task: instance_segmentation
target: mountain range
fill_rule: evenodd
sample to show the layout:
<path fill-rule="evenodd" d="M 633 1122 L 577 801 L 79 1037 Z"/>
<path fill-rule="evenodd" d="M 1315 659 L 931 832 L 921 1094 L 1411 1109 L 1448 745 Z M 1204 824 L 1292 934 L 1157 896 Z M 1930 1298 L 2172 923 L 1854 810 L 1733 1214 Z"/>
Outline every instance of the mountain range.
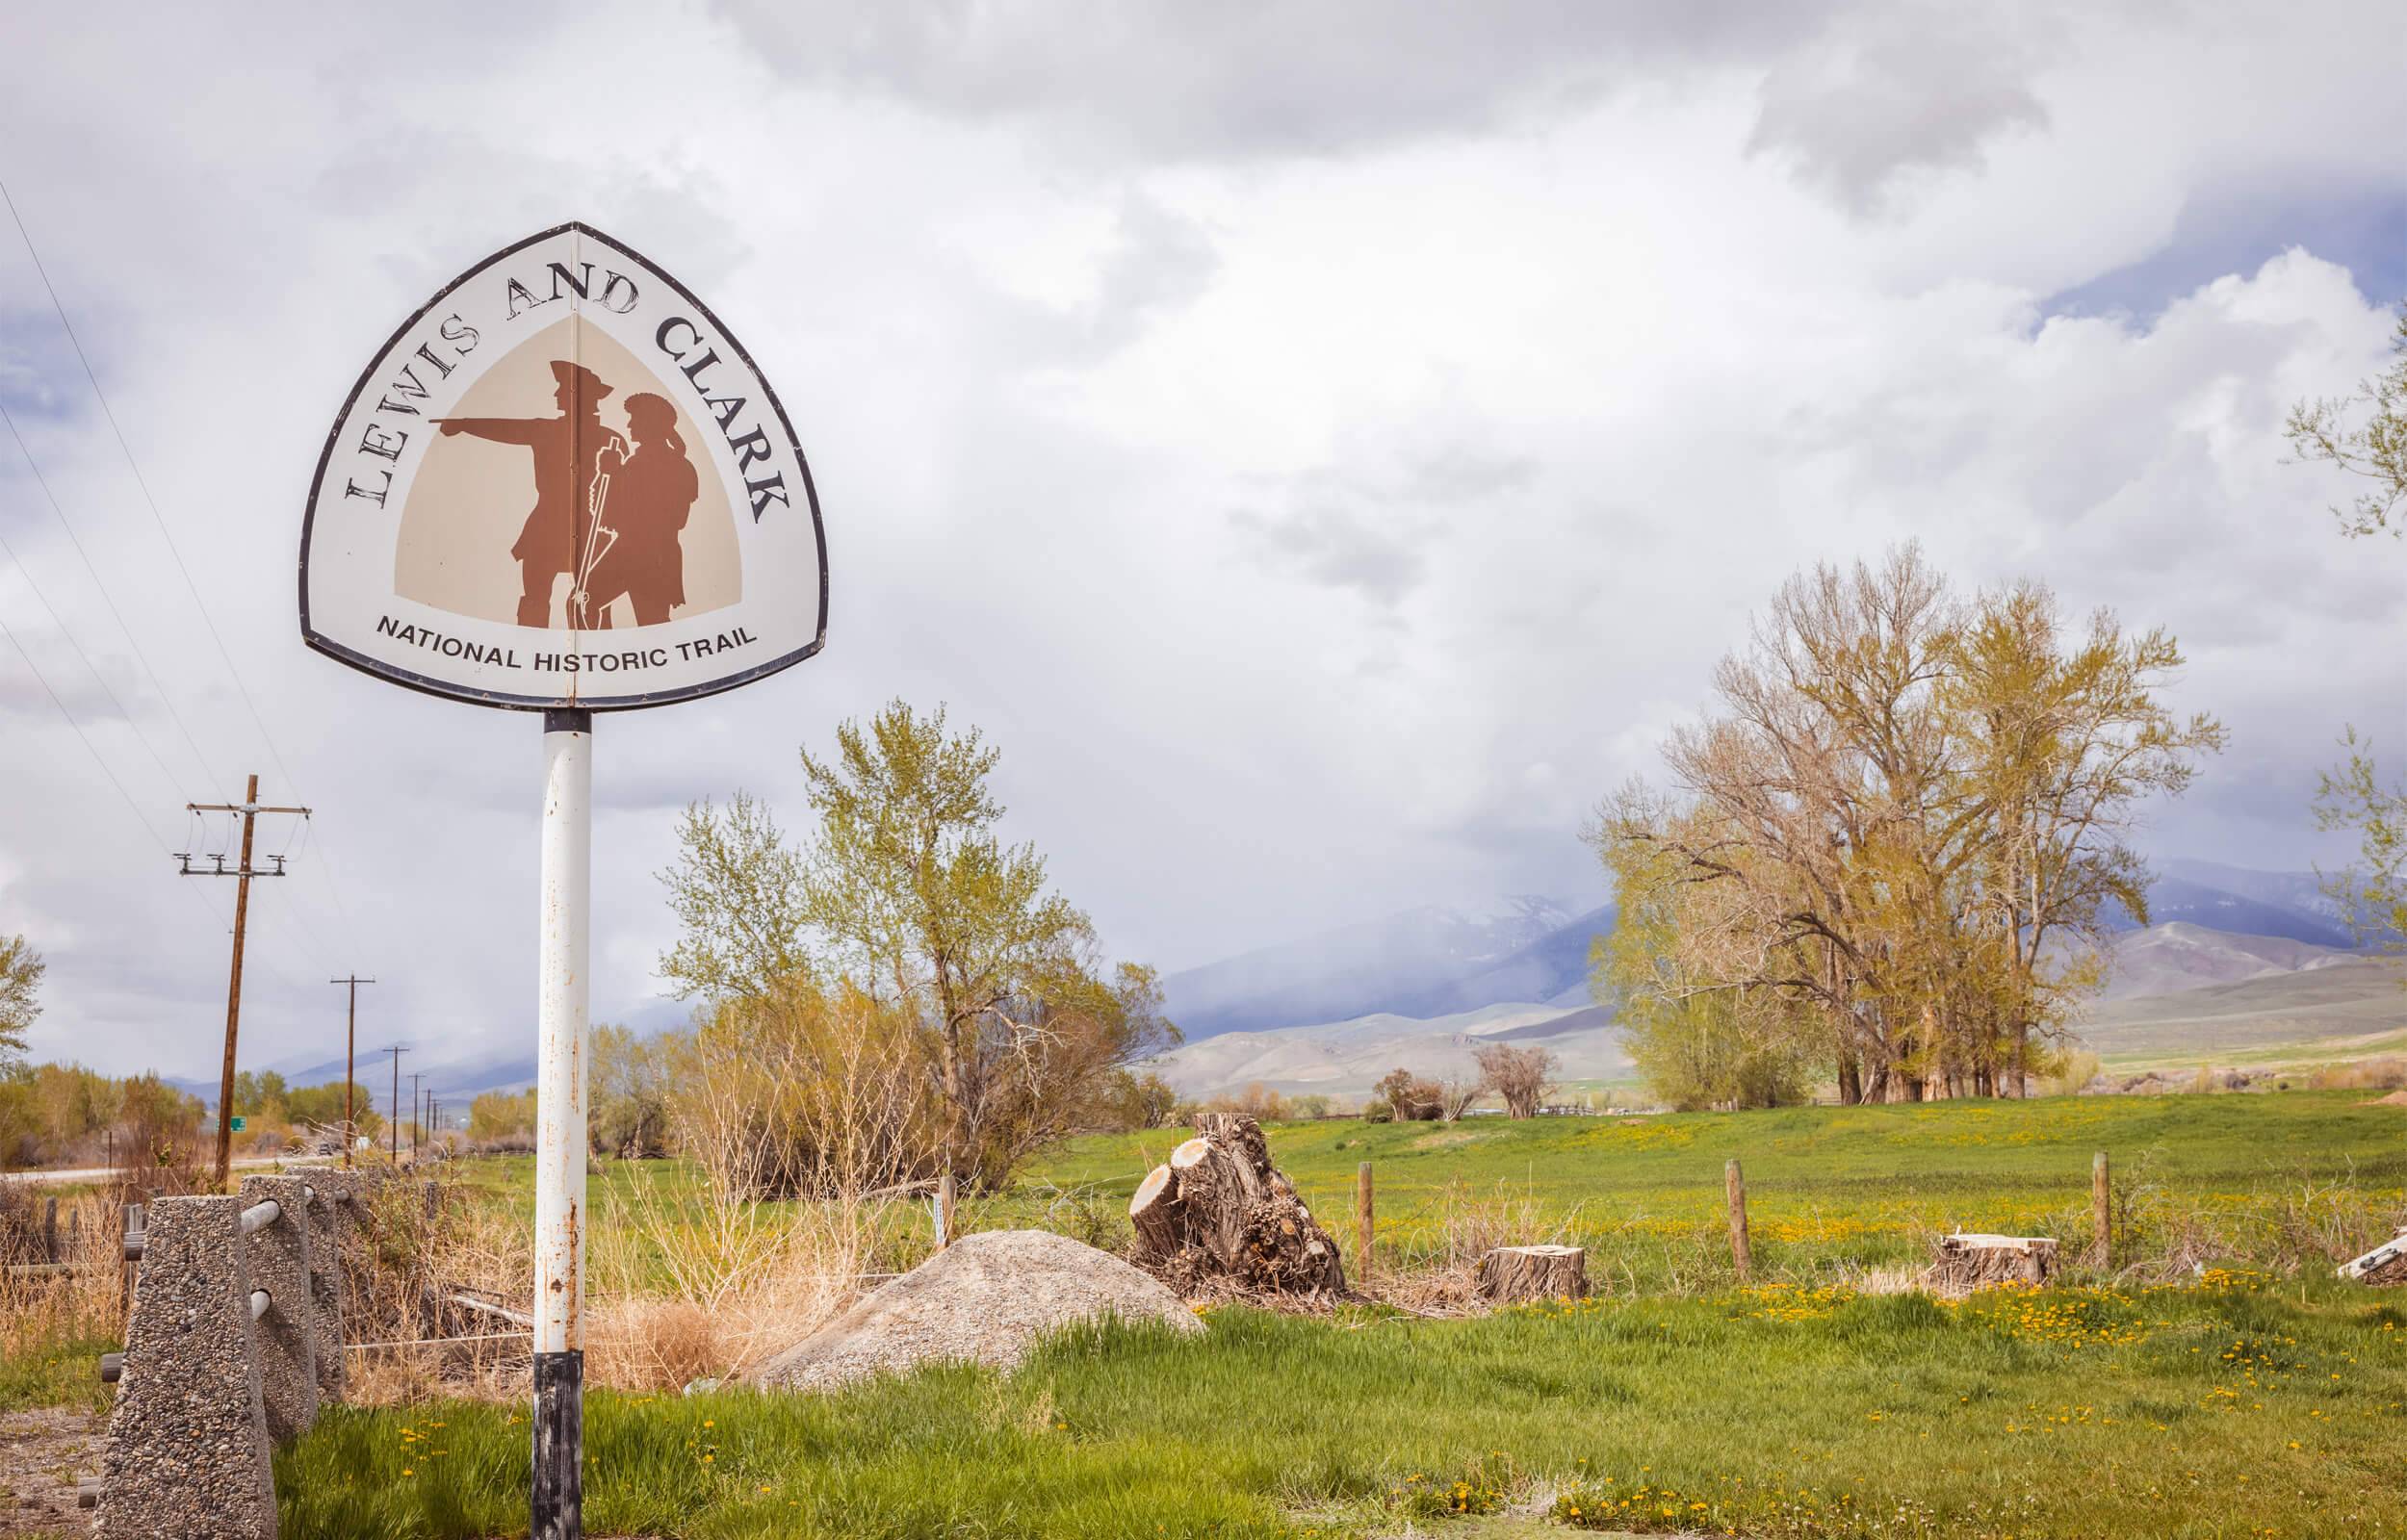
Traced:
<path fill-rule="evenodd" d="M 1435 1076 L 1468 1071 L 1472 1050 L 1487 1040 L 1542 1040 L 1570 1080 L 1617 1079 L 1630 1069 L 1617 1031 L 1588 991 L 1589 949 L 1616 921 L 1614 905 L 1523 893 L 1481 904 L 1424 906 L 1257 949 L 1165 978 L 1167 1012 L 1187 1039 L 1159 1067 L 1179 1090 L 1201 1095 L 1256 1081 L 1286 1091 L 1358 1092 L 1399 1063 Z M 2202 860 L 2168 860 L 2149 891 L 2149 926 L 2118 915 L 2109 980 L 2084 1032 L 2103 1052 L 2176 1052 L 2234 1043 L 2371 1033 L 2407 1023 L 2389 967 L 2356 955 L 2337 909 L 2313 874 L 2258 871 Z M 523 1087 L 534 1079 L 531 1046 L 453 1061 L 408 1062 L 455 1108 L 479 1091 Z M 296 1086 L 340 1079 L 341 1061 L 275 1065 Z M 359 1080 L 386 1096 L 390 1070 L 378 1055 L 360 1060 Z M 209 1101 L 216 1095 L 215 1080 L 174 1081 Z"/>
<path fill-rule="evenodd" d="M 1520 894 L 1482 907 L 1427 906 L 1259 950 L 1165 979 L 1168 1011 L 1188 1040 L 1158 1063 L 1165 1077 L 1185 1093 L 1207 1094 L 1255 1082 L 1285 1092 L 1357 1093 L 1399 1064 L 1435 1076 L 1467 1072 L 1476 1047 L 1499 1040 L 1543 1041 L 1569 1081 L 1619 1079 L 1631 1065 L 1608 1013 L 1594 1004 L 1588 988 L 1588 951 L 1614 924 L 1614 907 Z M 2083 1033 L 2105 1052 L 2178 1051 L 2185 1022 L 2198 1029 L 2197 1048 L 2340 1037 L 2407 1025 L 2407 995 L 2398 990 L 2395 967 L 2356 954 L 2336 908 L 2312 874 L 2260 872 L 2205 861 L 2172 860 L 2150 886 L 2147 927 L 2127 913 L 2113 917 L 2109 982 Z"/>

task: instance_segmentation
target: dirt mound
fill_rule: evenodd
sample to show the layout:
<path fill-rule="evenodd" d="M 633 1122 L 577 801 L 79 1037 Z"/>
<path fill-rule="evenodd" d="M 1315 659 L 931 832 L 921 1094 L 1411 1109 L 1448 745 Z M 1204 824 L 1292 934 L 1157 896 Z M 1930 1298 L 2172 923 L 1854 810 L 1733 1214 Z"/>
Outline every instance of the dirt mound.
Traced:
<path fill-rule="evenodd" d="M 969 1361 L 997 1367 L 1015 1366 L 1042 1333 L 1108 1313 L 1130 1322 L 1160 1321 L 1177 1330 L 1198 1334 L 1205 1328 L 1190 1309 L 1165 1286 L 1105 1252 L 1048 1232 L 1021 1230 L 969 1234 L 919 1268 L 880 1288 L 823 1328 L 767 1360 L 752 1376 L 762 1386 L 819 1390 L 884 1372 L 900 1372 L 930 1361 Z"/>
<path fill-rule="evenodd" d="M 2400 1090 L 2372 1100 L 2368 1105 L 2407 1107 L 2407 1090 Z"/>

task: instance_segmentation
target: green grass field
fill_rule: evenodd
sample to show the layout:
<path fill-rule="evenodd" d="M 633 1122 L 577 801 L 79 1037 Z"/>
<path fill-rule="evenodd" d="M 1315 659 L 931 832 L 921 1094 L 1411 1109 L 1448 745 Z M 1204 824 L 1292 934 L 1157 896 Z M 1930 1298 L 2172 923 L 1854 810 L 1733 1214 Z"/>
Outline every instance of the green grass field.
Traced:
<path fill-rule="evenodd" d="M 2334 1288 L 2218 1275 L 2205 1287 L 2135 1292 L 2001 1292 L 1951 1308 L 1918 1296 L 1864 1297 L 1784 1289 L 1669 1300 L 1611 1301 L 1436 1322 L 1359 1313 L 1324 1321 L 1224 1310 L 1201 1340 L 1113 1328 L 1071 1331 L 1012 1375 L 942 1368 L 824 1398 L 723 1391 L 686 1398 L 595 1397 L 589 1411 L 588 1532 L 676 1537 L 1152 1537 L 1446 1534 L 1483 1513 L 1520 1510 L 1520 1530 L 1801 1535 L 2166 1536 L 2396 1534 L 2407 1522 L 2407 1335 L 2399 1310 Z M 293 1540 L 523 1535 L 527 1429 L 519 1408 L 450 1401 L 399 1411 L 338 1411 L 277 1460 L 285 1534 Z"/>
<path fill-rule="evenodd" d="M 1380 1258 L 1407 1269 L 1447 1260 L 1469 1245 L 1559 1239 L 1590 1247 L 1592 1280 L 1626 1292 L 1661 1294 L 1731 1285 L 1723 1207 L 1724 1161 L 1743 1160 L 1759 1276 L 1820 1284 L 1866 1268 L 1927 1260 L 1930 1236 L 1957 1229 L 2057 1235 L 2072 1249 L 2089 1244 L 2091 1157 L 2103 1148 L 2112 1161 L 2119 1215 L 2116 1264 L 2181 1269 L 2197 1257 L 2286 1269 L 2304 1247 L 2344 1245 L 2407 1211 L 2407 1112 L 2362 1091 L 2251 1095 L 2055 1098 L 1649 1116 L 1378 1124 L 1347 1119 L 1274 1126 L 1273 1156 L 1352 1255 L 1357 1168 L 1373 1165 Z M 1182 1128 L 1069 1140 L 1031 1163 L 1013 1191 L 964 1199 L 964 1228 L 1048 1227 L 1109 1248 L 1126 1239 L 1126 1198 L 1185 1134 Z M 659 1213 L 700 1200 L 699 1175 L 683 1162 L 599 1163 L 594 1169 L 597 1231 L 622 1227 L 639 1197 Z M 930 1238 L 922 1210 L 899 1204 L 887 1215 L 879 1265 L 902 1269 L 923 1259 Z M 469 1179 L 492 1199 L 531 1215 L 531 1161 L 475 1162 Z M 634 1282 L 651 1271 L 639 1258 L 629 1266 Z"/>
<path fill-rule="evenodd" d="M 2221 1096 L 2096 1097 L 1799 1109 L 1743 1114 L 1375 1125 L 1348 1120 L 1281 1126 L 1271 1135 L 1275 1156 L 1318 1216 L 1351 1244 L 1357 1166 L 1373 1164 L 1381 1251 L 1406 1265 L 1443 1253 L 1453 1231 L 1523 1240 L 1561 1237 L 1592 1249 L 1592 1278 L 1645 1292 L 1729 1284 L 1722 1178 L 1728 1157 L 1744 1163 L 1758 1270 L 1802 1282 L 1825 1281 L 1835 1270 L 1927 1258 L 1928 1236 L 1955 1229 L 2058 1235 L 2071 1245 L 2088 1244 L 2092 1155 L 2108 1150 L 2117 1182 L 2119 1264 L 2207 1244 L 2221 1257 L 2276 1266 L 2318 1233 L 2337 1243 L 2407 1208 L 2407 1109 L 2379 1105 L 2364 1091 Z M 1032 1168 L 1031 1182 L 1097 1193 L 1097 1210 L 1116 1209 L 1184 1131 L 1072 1140 Z M 1024 1196 L 996 1202 L 975 1216 L 1006 1222 Z"/>
<path fill-rule="evenodd" d="M 1439 1321 L 1365 1308 L 1316 1319 L 1221 1310 L 1202 1340 L 1114 1328 L 1073 1331 L 1014 1375 L 945 1367 L 836 1395 L 593 1396 L 588 1532 L 631 1536 L 1505 1536 L 1579 1530 L 1789 1535 L 2189 1536 L 2407 1533 L 2407 1302 L 2333 1280 L 2331 1259 L 2383 1239 L 2407 1213 L 2407 1110 L 2338 1091 L 1805 1109 L 1761 1114 L 1386 1125 L 1329 1121 L 1271 1129 L 1273 1154 L 1351 1251 L 1355 1168 L 1374 1163 L 1382 1270 L 1426 1269 L 1493 1241 L 1568 1236 L 1588 1245 L 1599 1296 L 1578 1306 Z M 333 1413 L 277 1459 L 286 1535 L 425 1539 L 524 1534 L 527 1429 L 519 1406 L 449 1400 Z M 1954 1226 L 2058 1235 L 2072 1253 L 2087 1244 L 2090 1157 L 2105 1148 L 2115 1162 L 2119 1278 L 2074 1268 L 2070 1288 L 1988 1294 L 1957 1306 L 1863 1287 Z M 965 1201 L 971 1228 L 1044 1224 L 1109 1245 L 1125 1235 L 1125 1196 L 1180 1131 L 1076 1139 L 1046 1154 L 1013 1191 Z M 613 1228 L 702 1208 L 698 1174 L 681 1162 L 597 1165 L 593 1245 Z M 1723 1160 L 1746 1162 L 1760 1287 L 1733 1288 L 1721 1208 Z M 469 1162 L 461 1173 L 491 1224 L 523 1231 L 527 1162 Z M 46 1373 L 88 1373 L 91 1343 L 0 1369 L 0 1391 L 29 1399 Z M 886 1213 L 881 1264 L 907 1267 L 926 1251 L 923 1211 L 899 1203 Z M 644 1245 L 621 1251 L 622 1285 L 645 1283 Z"/>

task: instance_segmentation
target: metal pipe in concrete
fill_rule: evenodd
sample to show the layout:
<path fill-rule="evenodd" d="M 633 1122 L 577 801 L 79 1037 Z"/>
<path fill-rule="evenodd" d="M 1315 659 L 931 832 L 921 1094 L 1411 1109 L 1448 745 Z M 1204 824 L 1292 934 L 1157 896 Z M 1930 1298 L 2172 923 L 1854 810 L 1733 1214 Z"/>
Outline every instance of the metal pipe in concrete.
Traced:
<path fill-rule="evenodd" d="M 240 1217 L 242 1234 L 248 1236 L 281 1219 L 282 1213 L 279 1203 L 272 1198 L 245 1208 Z"/>
<path fill-rule="evenodd" d="M 582 1265 L 585 1226 L 592 717 L 586 710 L 547 710 L 543 742 L 545 780 L 540 835 L 540 909 L 534 1321 L 531 1327 L 534 1388 L 531 1540 L 582 1540 Z"/>
<path fill-rule="evenodd" d="M 540 911 L 535 1253 L 535 1352 L 561 1352 L 582 1348 L 582 1267 L 585 1191 L 591 764 L 592 735 L 589 712 L 547 712 L 544 737 L 545 782 L 540 836 Z"/>

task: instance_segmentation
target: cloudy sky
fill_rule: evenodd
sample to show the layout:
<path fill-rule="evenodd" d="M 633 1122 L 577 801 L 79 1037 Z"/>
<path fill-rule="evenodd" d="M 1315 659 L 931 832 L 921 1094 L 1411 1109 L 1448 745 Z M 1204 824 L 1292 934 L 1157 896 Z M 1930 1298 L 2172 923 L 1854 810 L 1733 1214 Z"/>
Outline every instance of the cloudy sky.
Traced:
<path fill-rule="evenodd" d="M 305 1062 L 341 1049 L 339 973 L 364 973 L 362 1044 L 412 1040 L 425 1063 L 520 1051 L 531 1038 L 539 729 L 533 719 L 415 696 L 302 650 L 293 569 L 306 482 L 335 409 L 392 326 L 487 251 L 569 218 L 625 239 L 711 300 L 777 385 L 817 475 L 834 590 L 825 654 L 738 694 L 599 724 L 595 1013 L 646 1022 L 673 1014 L 650 970 L 670 931 L 657 882 L 679 806 L 744 786 L 799 814 L 795 749 L 897 694 L 982 726 L 1001 748 L 1009 817 L 1118 953 L 1173 968 L 1410 905 L 1524 891 L 1600 896 L 1577 825 L 1703 699 L 1709 668 L 1788 573 L 1917 537 L 1966 586 L 2026 576 L 2178 635 L 2191 657 L 2176 700 L 2225 717 L 2233 747 L 2146 834 L 2153 851 L 2290 869 L 2322 857 L 2304 808 L 2344 722 L 2407 758 L 2407 549 L 2337 536 L 2333 473 L 2283 463 L 2283 410 L 2378 369 L 2407 273 L 2407 14 L 2392 5 L 1388 4 L 429 6 L 370 18 L 324 7 L 161 8 L 136 28 L 85 7 L 13 18 L 0 59 L 0 172 L 105 393 L 113 429 L 13 224 L 0 225 L 0 394 L 32 457 L 0 435 L 0 616 L 32 659 L 0 646 L 0 932 L 24 931 L 52 961 L 37 1054 L 204 1074 L 221 1032 L 229 884 L 175 877 L 188 800 L 229 800 L 254 769 L 268 797 L 319 808 L 287 880 L 256 889 L 244 1062 Z"/>

